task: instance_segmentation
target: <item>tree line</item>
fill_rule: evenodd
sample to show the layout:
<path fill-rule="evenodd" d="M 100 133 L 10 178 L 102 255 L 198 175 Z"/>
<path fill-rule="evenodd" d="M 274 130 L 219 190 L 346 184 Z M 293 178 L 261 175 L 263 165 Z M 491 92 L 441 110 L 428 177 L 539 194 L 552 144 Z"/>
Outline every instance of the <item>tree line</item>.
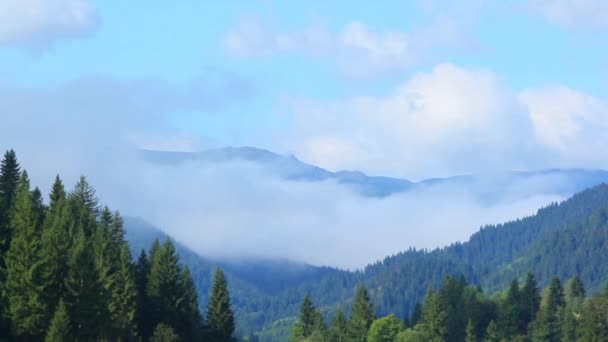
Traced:
<path fill-rule="evenodd" d="M 201 313 L 195 284 L 188 266 L 182 266 L 171 240 L 155 241 L 148 252 L 142 250 L 137 260 L 133 260 L 120 213 L 100 206 L 94 189 L 83 176 L 68 193 L 58 175 L 55 179 L 46 205 L 40 189 L 31 187 L 27 171 L 21 169 L 13 150 L 5 152 L 0 168 L 0 340 L 41 341 L 233 341 L 235 322 L 226 280 L 221 268 L 216 269 L 205 318 Z"/>
<path fill-rule="evenodd" d="M 445 342 L 500 342 L 505 341 L 558 342 L 593 342 L 608 341 L 608 286 L 595 296 L 587 297 L 583 282 L 577 277 L 570 278 L 563 287 L 560 277 L 554 277 L 549 286 L 541 291 L 534 276 L 528 272 L 522 285 L 515 279 L 505 291 L 489 296 L 478 286 L 468 285 L 464 277 L 455 278 L 449 275 L 437 290 L 430 287 L 422 303 L 418 303 L 409 319 L 401 320 L 393 314 L 381 318 L 376 317 L 367 290 L 362 285 L 358 288 L 352 307 L 352 313 L 348 319 L 340 308 L 336 310 L 329 326 L 325 325 L 325 319 L 320 310 L 316 309 L 308 295 L 303 299 L 297 321 L 292 329 L 291 342 Z"/>

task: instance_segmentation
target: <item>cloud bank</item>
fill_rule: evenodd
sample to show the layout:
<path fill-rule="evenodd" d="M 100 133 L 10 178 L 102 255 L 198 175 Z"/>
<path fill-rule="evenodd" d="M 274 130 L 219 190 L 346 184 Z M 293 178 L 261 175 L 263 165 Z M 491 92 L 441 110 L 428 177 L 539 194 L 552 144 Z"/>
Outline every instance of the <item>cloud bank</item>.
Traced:
<path fill-rule="evenodd" d="M 562 86 L 535 87 L 517 91 L 505 87 L 498 76 L 486 69 L 466 68 L 447 63 L 438 65 L 429 72 L 416 73 L 387 95 L 377 96 L 358 96 L 329 101 L 287 96 L 283 99 L 284 109 L 293 118 L 284 137 L 286 150 L 292 151 L 306 161 L 333 169 L 361 169 L 371 173 L 404 176 L 417 179 L 428 177 L 437 170 L 443 170 L 435 176 L 445 176 L 481 171 L 567 167 L 605 168 L 608 146 L 604 133 L 608 120 L 608 107 L 605 102 L 590 95 Z"/>
<path fill-rule="evenodd" d="M 601 0 L 530 0 L 529 4 L 534 11 L 540 13 L 550 21 L 556 24 L 573 28 L 601 28 L 608 27 L 608 2 Z"/>

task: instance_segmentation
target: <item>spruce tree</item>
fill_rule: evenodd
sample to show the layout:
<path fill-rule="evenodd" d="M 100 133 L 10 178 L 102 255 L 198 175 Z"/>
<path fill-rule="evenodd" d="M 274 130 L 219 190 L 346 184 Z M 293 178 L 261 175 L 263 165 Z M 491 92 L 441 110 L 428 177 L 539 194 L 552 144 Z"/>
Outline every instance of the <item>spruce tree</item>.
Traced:
<path fill-rule="evenodd" d="M 527 332 L 529 324 L 536 318 L 536 313 L 539 311 L 541 299 L 537 282 L 533 274 L 528 273 L 525 280 L 524 285 L 521 290 L 521 314 L 520 312 L 521 323 L 524 328 L 525 332 Z"/>
<path fill-rule="evenodd" d="M 492 320 L 489 324 L 486 330 L 484 337 L 484 342 L 500 342 L 500 337 L 498 332 L 498 328 L 495 322 L 495 321 Z"/>
<path fill-rule="evenodd" d="M 335 314 L 332 320 L 332 325 L 330 330 L 329 337 L 330 341 L 339 342 L 344 342 L 348 341 L 348 322 L 342 310 L 341 309 L 337 309 Z"/>
<path fill-rule="evenodd" d="M 301 305 L 297 324 L 296 322 L 295 328 L 301 330 L 301 337 L 307 337 L 311 335 L 314 328 L 315 321 L 315 317 L 316 309 L 309 296 L 310 295 L 306 295 L 303 300 Z"/>
<path fill-rule="evenodd" d="M 93 234 L 96 224 L 96 219 L 100 211 L 94 189 L 88 182 L 84 176 L 81 177 L 68 197 L 73 211 L 73 216 L 75 219 L 76 230 L 84 232 L 87 238 Z"/>
<path fill-rule="evenodd" d="M 67 310 L 64 303 L 61 299 L 58 304 L 46 335 L 45 342 L 67 342 L 71 340 L 70 329 L 70 322 Z"/>
<path fill-rule="evenodd" d="M 447 325 L 447 313 L 438 295 L 434 293 L 433 289 L 430 288 L 425 299 L 423 307 L 423 320 L 430 338 L 430 341 L 435 342 L 441 342 L 446 341 L 448 332 Z"/>
<path fill-rule="evenodd" d="M 103 291 L 95 265 L 95 260 L 90 243 L 85 236 L 85 232 L 80 231 L 76 237 L 68 261 L 68 275 L 65 282 L 65 301 L 72 324 L 73 332 L 74 337 L 78 340 L 94 340 L 101 336 L 104 319 L 108 316 L 106 304 L 100 296 Z"/>
<path fill-rule="evenodd" d="M 147 292 L 148 282 L 148 278 L 150 271 L 150 261 L 144 249 L 142 249 L 135 266 L 135 278 L 137 290 L 137 303 L 136 318 L 138 334 L 143 340 L 147 340 L 152 333 L 154 327 L 153 316 L 151 309 L 150 301 Z"/>
<path fill-rule="evenodd" d="M 509 339 L 517 335 L 523 324 L 521 323 L 520 316 L 521 297 L 520 292 L 519 285 L 516 279 L 513 279 L 509 287 L 501 312 L 501 320 L 500 325 L 502 328 L 502 335 Z"/>
<path fill-rule="evenodd" d="M 151 338 L 150 337 L 150 342 L 176 342 L 180 340 L 179 336 L 175 332 L 172 327 L 168 325 L 163 323 L 159 323 L 155 328 Z"/>
<path fill-rule="evenodd" d="M 202 316 L 200 312 L 198 300 L 198 294 L 189 268 L 185 266 L 182 271 L 180 279 L 181 291 L 181 296 L 179 310 L 180 317 L 179 321 L 182 326 L 180 330 L 183 331 L 183 338 L 191 340 L 195 340 L 199 338 L 201 326 L 202 326 Z"/>
<path fill-rule="evenodd" d="M 44 218 L 46 213 L 47 208 L 43 202 L 42 194 L 37 186 L 31 193 L 32 210 L 34 214 L 37 223 L 36 228 L 38 232 L 42 231 L 42 227 L 44 222 Z"/>
<path fill-rule="evenodd" d="M 218 334 L 218 341 L 228 341 L 232 340 L 235 327 L 234 315 L 231 306 L 230 297 L 224 273 L 219 267 L 215 271 L 213 282 L 207 310 L 207 324 L 211 330 Z"/>
<path fill-rule="evenodd" d="M 586 295 L 584 284 L 578 276 L 575 276 L 568 281 L 566 285 L 566 298 L 568 303 L 575 299 L 579 298 L 584 298 Z"/>
<path fill-rule="evenodd" d="M 125 242 L 121 247 L 120 252 L 120 261 L 119 268 L 112 276 L 113 279 L 108 308 L 112 323 L 112 328 L 115 338 L 126 338 L 136 335 L 136 324 L 135 320 L 137 301 L 137 289 L 135 279 L 135 275 L 132 263 L 130 251 L 128 246 Z"/>
<path fill-rule="evenodd" d="M 69 205 L 63 193 L 63 196 L 55 194 L 59 189 L 54 187 L 51 197 L 51 204 L 45 219 L 42 235 L 43 253 L 47 261 L 45 265 L 45 270 L 49 283 L 47 290 L 47 298 L 49 307 L 53 310 L 64 293 L 65 286 L 64 282 L 68 273 L 68 258 L 71 246 L 73 241 L 69 233 L 72 220 Z"/>
<path fill-rule="evenodd" d="M 366 340 L 367 334 L 375 318 L 373 310 L 373 304 L 372 304 L 365 286 L 360 285 L 357 290 L 354 300 L 351 317 L 349 321 L 349 335 L 352 341 L 359 342 L 363 342 Z"/>
<path fill-rule="evenodd" d="M 465 332 L 465 342 L 477 342 L 477 338 L 475 334 L 475 328 L 473 322 L 469 318 Z"/>
<path fill-rule="evenodd" d="M 19 183 L 20 173 L 20 167 L 17 161 L 15 152 L 12 150 L 8 150 L 5 154 L 0 166 L 0 272 L 4 265 L 4 257 L 10 246 L 10 242 L 12 234 L 10 227 L 10 217 L 9 213 L 12 208 Z M 3 280 L 0 273 L 0 281 Z"/>
<path fill-rule="evenodd" d="M 8 306 L 8 316 L 12 322 L 14 331 L 18 336 L 39 338 L 43 335 L 49 320 L 49 308 L 45 299 L 46 289 L 49 285 L 44 269 L 46 261 L 42 252 L 41 238 L 37 229 L 37 215 L 33 212 L 27 172 L 23 171 L 19 184 L 12 212 L 10 225 L 14 235 L 11 241 L 11 245 L 6 255 L 6 277 L 5 290 L 7 294 Z"/>

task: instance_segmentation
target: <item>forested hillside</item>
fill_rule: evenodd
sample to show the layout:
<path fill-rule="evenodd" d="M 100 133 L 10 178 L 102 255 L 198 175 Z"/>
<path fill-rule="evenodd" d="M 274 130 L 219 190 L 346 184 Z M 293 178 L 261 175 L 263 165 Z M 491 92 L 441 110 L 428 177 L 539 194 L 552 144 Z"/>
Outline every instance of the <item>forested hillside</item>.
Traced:
<path fill-rule="evenodd" d="M 59 176 L 54 181 L 47 206 L 38 188 L 31 189 L 28 173 L 21 168 L 13 151 L 7 151 L 1 164 L 0 180 L 0 340 L 35 341 L 128 341 L 132 340 L 155 341 L 192 341 L 197 340 L 220 341 L 232 341 L 235 324 L 225 277 L 221 269 L 216 269 L 204 320 L 200 310 L 195 282 L 188 266 L 183 266 L 171 240 L 167 239 L 162 243 L 157 239 L 152 242 L 149 252 L 142 248 L 137 260 L 133 260 L 120 214 L 100 205 L 92 186 L 82 176 L 71 192 L 66 191 Z"/>
<path fill-rule="evenodd" d="M 570 278 L 564 287 L 559 277 L 553 277 L 549 286 L 541 292 L 534 276 L 529 273 L 521 283 L 514 279 L 505 291 L 488 296 L 481 287 L 468 285 L 464 277 L 446 277 L 440 288 L 428 290 L 423 302 L 418 304 L 409 319 L 401 320 L 393 314 L 377 317 L 366 288 L 358 287 L 351 312 L 348 316 L 338 309 L 331 319 L 331 324 L 327 325 L 322 313 L 316 309 L 310 297 L 304 296 L 297 320 L 291 330 L 290 340 L 294 342 L 314 341 L 319 342 L 331 341 L 404 342 L 425 342 L 429 341 L 470 342 L 528 341 L 537 342 L 581 342 L 608 341 L 608 287 L 594 297 L 588 297 L 584 284 L 579 277 Z"/>

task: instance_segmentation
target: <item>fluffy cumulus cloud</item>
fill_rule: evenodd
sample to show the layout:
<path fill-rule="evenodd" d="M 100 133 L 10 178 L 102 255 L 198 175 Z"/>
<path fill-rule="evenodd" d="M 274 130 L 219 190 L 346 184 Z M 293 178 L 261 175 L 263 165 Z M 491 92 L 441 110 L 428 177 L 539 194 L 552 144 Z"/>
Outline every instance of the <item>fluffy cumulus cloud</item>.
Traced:
<path fill-rule="evenodd" d="M 410 69 L 414 65 L 432 56 L 435 51 L 439 49 L 462 47 L 468 43 L 460 27 L 450 20 L 446 19 L 438 20 L 431 25 L 410 32 L 392 31 L 386 30 L 380 31 L 372 29 L 362 22 L 353 21 L 338 32 L 333 32 L 321 26 L 313 26 L 297 32 L 280 32 L 269 29 L 256 20 L 251 18 L 242 21 L 226 33 L 223 46 L 230 55 L 238 57 L 257 57 L 290 53 L 304 54 L 310 56 L 332 59 L 340 72 L 348 76 L 365 77 Z"/>
<path fill-rule="evenodd" d="M 572 27 L 586 27 L 591 28 L 604 27 L 608 27 L 608 2 L 604 0 L 530 0 L 530 5 L 532 9 L 542 14 L 549 20 L 557 24 Z"/>
<path fill-rule="evenodd" d="M 71 38 L 91 32 L 97 26 L 98 20 L 94 7 L 88 0 L 2 0 L 0 4 L 0 45 L 8 45 L 40 49 L 48 47 L 60 39 Z"/>
<path fill-rule="evenodd" d="M 608 122 L 607 106 L 601 100 L 565 87 L 554 87 L 529 89 L 519 92 L 506 88 L 494 74 L 488 70 L 463 68 L 450 64 L 441 64 L 429 72 L 417 73 L 386 96 L 362 96 L 327 102 L 300 98 L 286 97 L 283 101 L 285 108 L 293 117 L 293 122 L 283 139 L 287 149 L 306 160 L 334 169 L 363 169 L 373 173 L 401 175 L 417 178 L 433 174 L 450 175 L 492 169 L 533 169 L 547 167 L 606 167 L 605 159 L 608 143 L 604 133 Z"/>

